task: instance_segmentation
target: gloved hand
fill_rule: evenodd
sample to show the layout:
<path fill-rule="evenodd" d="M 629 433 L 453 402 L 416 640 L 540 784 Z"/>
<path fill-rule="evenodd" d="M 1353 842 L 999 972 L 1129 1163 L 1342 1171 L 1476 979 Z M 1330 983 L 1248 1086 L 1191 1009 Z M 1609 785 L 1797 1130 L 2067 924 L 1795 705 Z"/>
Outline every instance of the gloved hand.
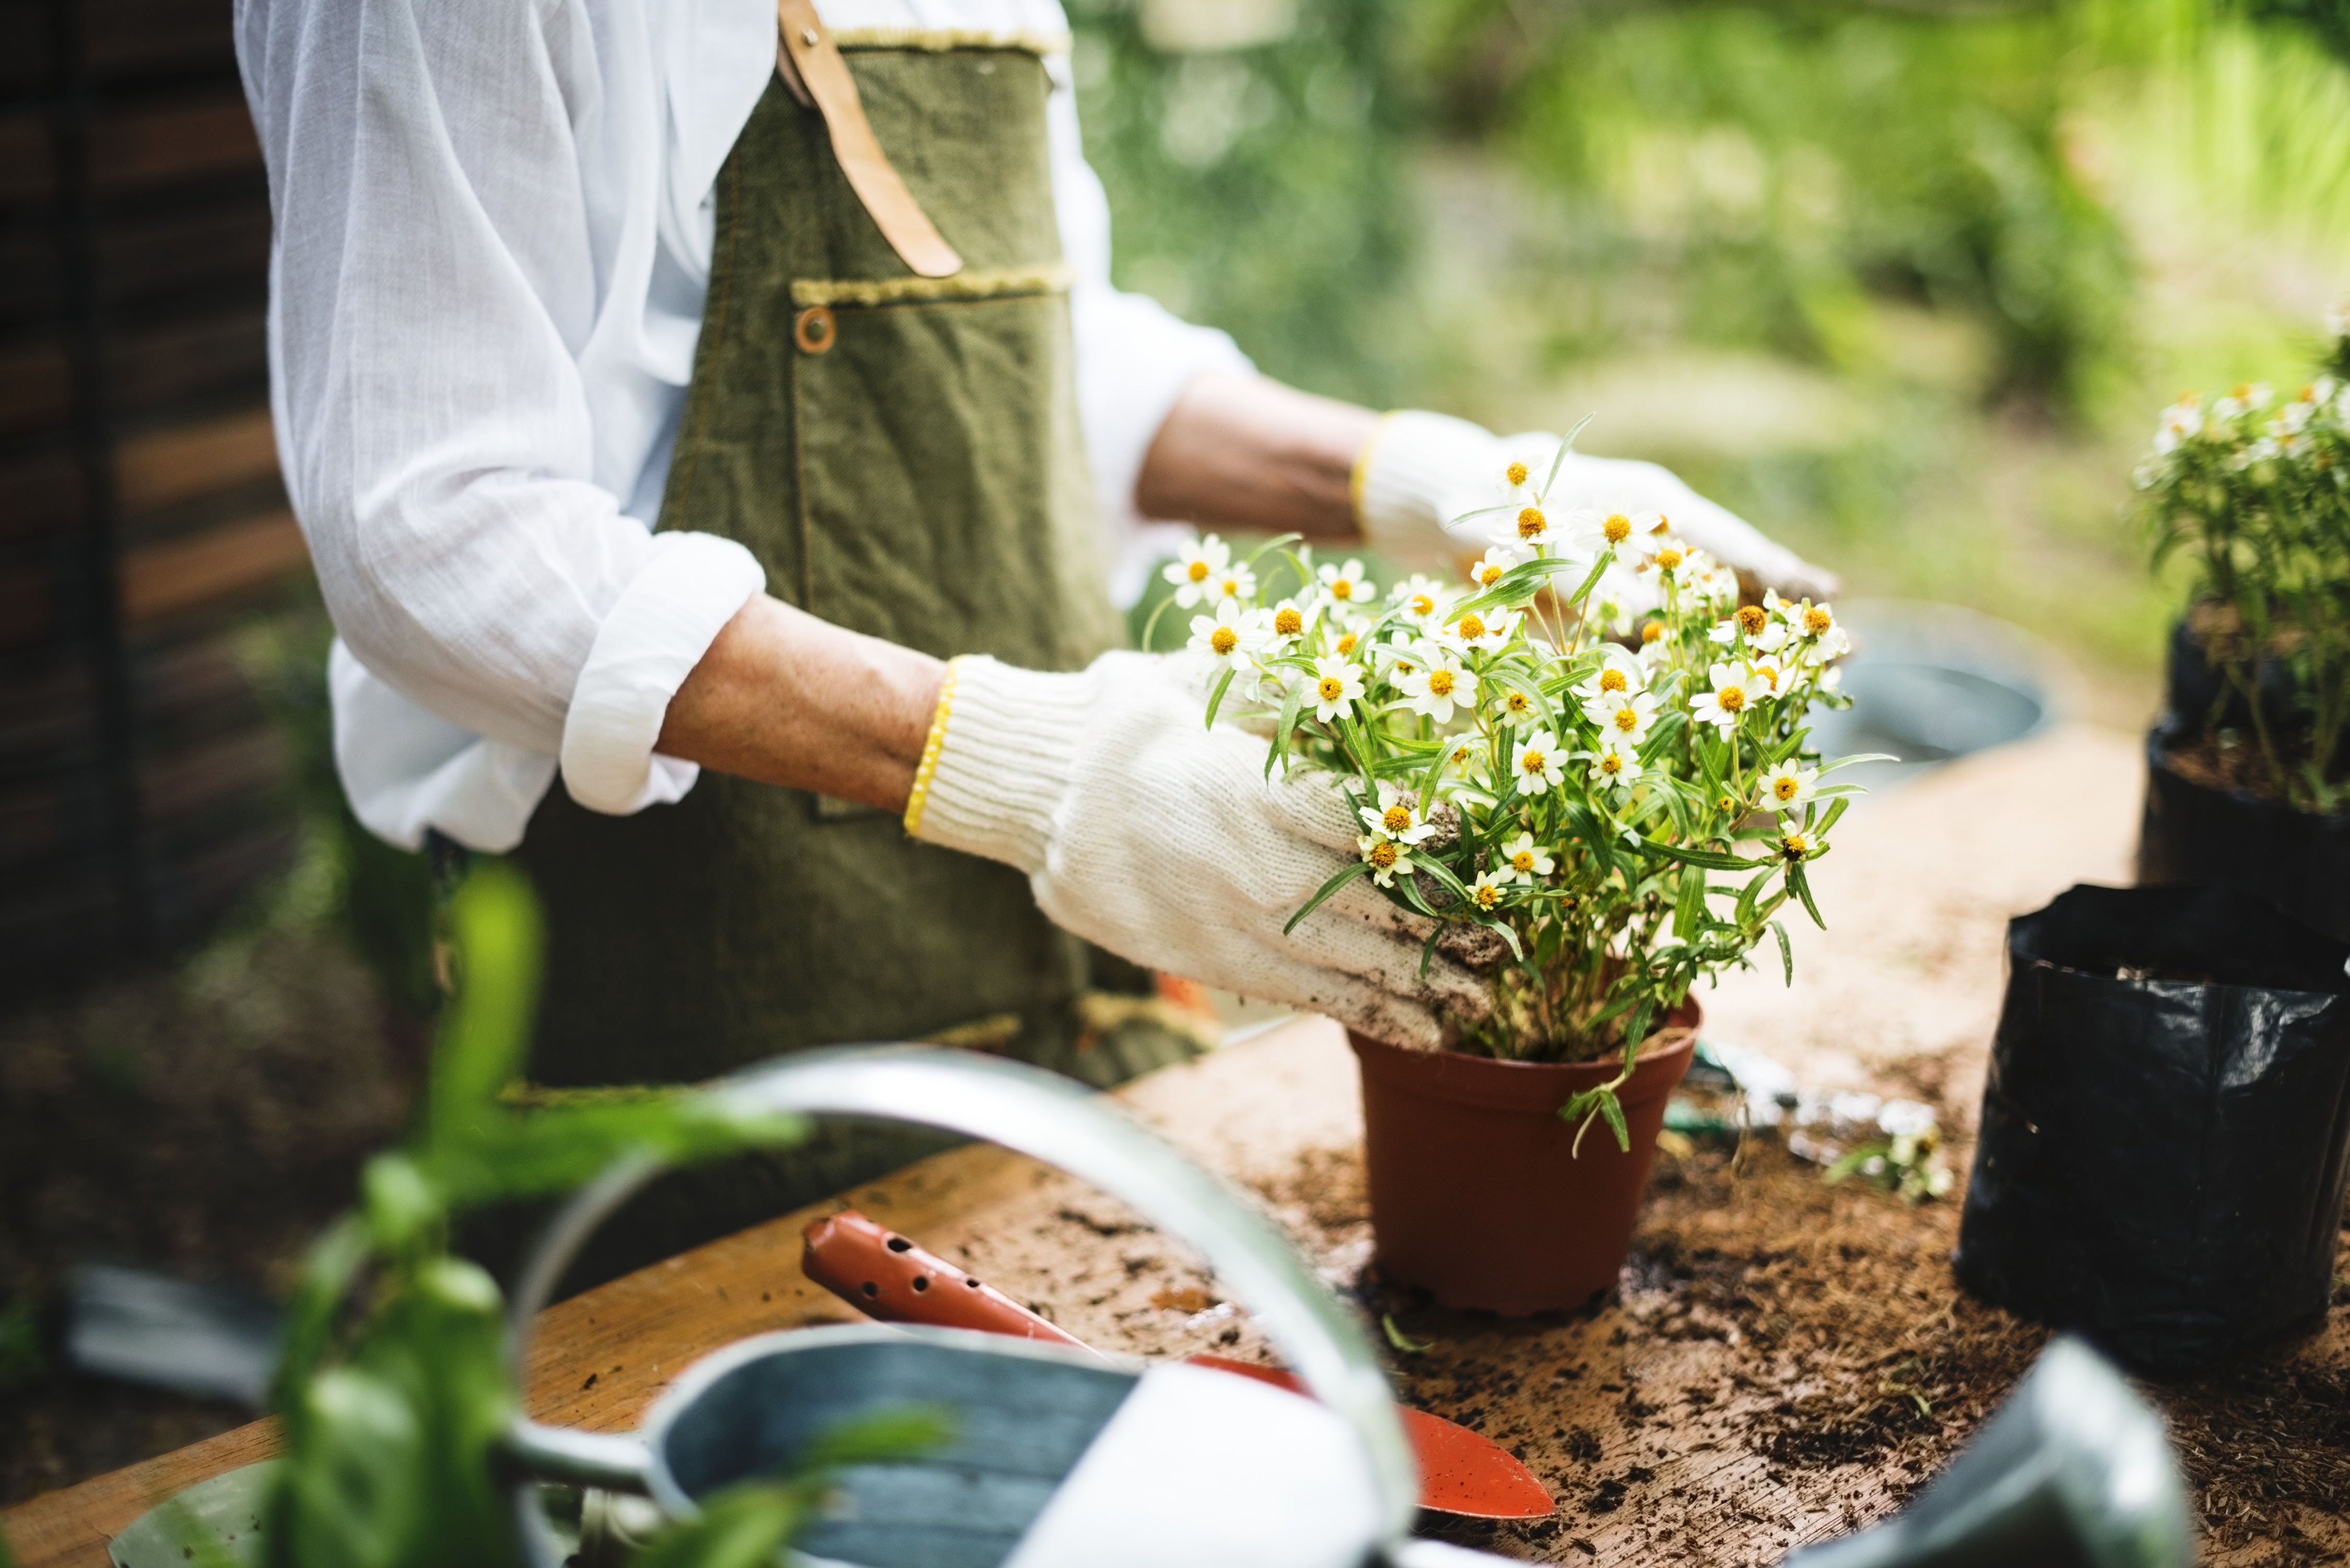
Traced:
<path fill-rule="evenodd" d="M 1436 1007 L 1482 1018 L 1491 1004 L 1476 976 L 1440 952 L 1420 976 L 1420 952 L 1431 923 L 1391 904 L 1361 878 L 1348 884 L 1284 937 L 1282 928 L 1329 877 L 1355 859 L 1360 826 L 1334 781 L 1316 775 L 1264 778 L 1265 742 L 1226 726 L 1206 728 L 1201 697 L 1179 687 L 1152 656 L 1113 651 L 1077 673 L 1043 673 L 1009 667 L 983 656 L 955 659 L 907 813 L 908 831 L 922 840 L 1004 862 L 1027 874 L 1040 909 L 1066 929 L 1138 963 L 1256 998 L 1322 1012 L 1396 1045 L 1433 1050 L 1441 1043 Z"/>
<path fill-rule="evenodd" d="M 1524 462 L 1538 485 L 1556 455 L 1561 438 L 1539 431 L 1503 439 L 1466 420 L 1408 410 L 1388 416 L 1359 462 L 1357 489 L 1357 518 L 1368 545 L 1409 564 L 1422 564 L 1495 544 L 1518 545 L 1513 517 L 1495 512 L 1448 530 L 1462 514 L 1500 504 L 1507 496 L 1506 469 L 1513 461 Z M 1663 513 L 1679 536 L 1787 597 L 1825 599 L 1840 586 L 1834 574 L 1806 562 L 1655 463 L 1568 453 L 1545 500 L 1544 511 L 1560 519 L 1577 510 Z"/>

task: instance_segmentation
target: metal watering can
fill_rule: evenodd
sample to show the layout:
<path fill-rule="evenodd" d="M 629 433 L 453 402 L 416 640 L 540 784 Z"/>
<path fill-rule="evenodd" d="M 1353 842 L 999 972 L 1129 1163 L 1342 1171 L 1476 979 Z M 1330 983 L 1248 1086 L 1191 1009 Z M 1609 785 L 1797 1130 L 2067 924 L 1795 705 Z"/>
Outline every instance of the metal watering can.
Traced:
<path fill-rule="evenodd" d="M 1254 1209 L 1106 1101 L 1070 1081 L 1020 1064 L 924 1047 L 828 1051 L 779 1061 L 715 1091 L 761 1110 L 861 1115 L 916 1122 L 985 1138 L 1055 1166 L 1120 1199 L 1202 1254 L 1216 1275 L 1247 1302 L 1314 1399 L 1177 1364 L 1128 1368 L 1059 1345 L 948 1330 L 862 1325 L 762 1335 L 715 1354 L 688 1372 L 629 1438 L 516 1424 L 510 1452 L 536 1475 L 642 1492 L 674 1517 L 719 1487 L 783 1467 L 827 1426 L 894 1403 L 939 1401 L 958 1412 L 962 1432 L 948 1449 L 911 1462 L 850 1469 L 840 1480 L 847 1505 L 797 1543 L 803 1557 L 865 1568 L 1191 1568 L 1206 1562 L 1230 1568 L 1460 1568 L 1505 1560 L 1409 1536 L 1418 1490 L 1413 1460 L 1379 1362 L 1356 1321 Z M 1792 1556 L 1788 1568 L 1972 1568 L 2028 1562 L 2043 1568 L 2189 1568 L 2194 1559 L 2183 1493 L 2160 1422 L 2109 1366 L 2078 1342 L 2059 1341 L 1924 1499 L 1887 1525 Z M 514 1302 L 516 1355 L 545 1295 L 591 1230 L 656 1173 L 647 1160 L 619 1167 L 577 1197 L 548 1228 Z M 532 1484 L 515 1492 L 537 1564 L 556 1568 Z"/>
<path fill-rule="evenodd" d="M 1418 1490 L 1412 1457 L 1378 1358 L 1355 1320 L 1256 1210 L 1110 1104 L 1072 1082 L 1026 1065 L 936 1048 L 893 1046 L 810 1053 L 778 1061 L 712 1090 L 753 1109 L 902 1119 L 985 1138 L 1085 1179 L 1200 1251 L 1219 1279 L 1246 1301 L 1313 1398 L 1183 1364 L 1125 1364 L 1065 1346 L 955 1330 L 858 1325 L 763 1334 L 721 1350 L 691 1367 L 629 1437 L 515 1422 L 506 1442 L 519 1538 L 533 1568 L 561 1568 L 541 1482 L 563 1482 L 648 1499 L 662 1516 L 692 1517 L 699 1499 L 732 1483 L 790 1468 L 820 1433 L 858 1416 L 914 1402 L 950 1407 L 959 1420 L 950 1445 L 910 1460 L 849 1468 L 838 1476 L 839 1507 L 801 1537 L 791 1560 L 811 1568 L 1471 1568 L 1505 1559 L 1409 1536 Z M 2059 1340 L 1970 1446 L 1917 1504 L 1886 1525 L 1791 1556 L 1787 1568 L 2190 1568 L 2193 1559 L 2184 1494 L 2159 1421 L 2105 1361 L 2076 1342 Z M 519 1369 L 536 1313 L 587 1236 L 660 1170 L 646 1158 L 619 1163 L 573 1199 L 543 1233 L 514 1296 L 512 1345 Z M 111 1543 L 125 1568 L 182 1568 L 169 1503 Z M 221 1510 L 251 1468 L 206 1484 Z"/>

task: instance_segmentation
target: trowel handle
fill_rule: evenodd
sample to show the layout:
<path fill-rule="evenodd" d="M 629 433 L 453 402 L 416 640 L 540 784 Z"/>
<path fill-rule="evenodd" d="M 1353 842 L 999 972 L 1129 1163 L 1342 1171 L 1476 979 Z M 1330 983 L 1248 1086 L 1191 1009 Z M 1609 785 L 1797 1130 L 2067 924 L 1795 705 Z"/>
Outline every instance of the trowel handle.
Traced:
<path fill-rule="evenodd" d="M 1083 1342 L 970 1274 L 853 1210 L 815 1221 L 805 1230 L 802 1268 L 806 1276 L 877 1321 L 950 1327 L 1045 1341 L 1084 1348 Z"/>

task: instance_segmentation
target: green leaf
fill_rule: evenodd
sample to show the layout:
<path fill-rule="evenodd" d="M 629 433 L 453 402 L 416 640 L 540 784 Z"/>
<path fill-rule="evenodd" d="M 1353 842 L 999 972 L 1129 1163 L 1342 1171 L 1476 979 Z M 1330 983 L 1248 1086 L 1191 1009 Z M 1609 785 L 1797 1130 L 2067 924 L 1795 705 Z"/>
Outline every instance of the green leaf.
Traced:
<path fill-rule="evenodd" d="M 479 862 L 450 904 L 449 914 L 458 957 L 458 983 L 435 1044 L 431 1070 L 428 1136 L 436 1138 L 459 1135 L 494 1107 L 495 1095 L 519 1075 L 529 1044 L 539 981 L 543 929 L 535 896 L 522 875 L 507 862 L 490 859 Z"/>
<path fill-rule="evenodd" d="M 1733 918 L 1735 924 L 1742 929 L 1752 924 L 1762 890 L 1772 878 L 1772 868 L 1765 867 L 1754 874 L 1741 888 Z"/>
<path fill-rule="evenodd" d="M 1145 625 L 1138 640 L 1138 647 L 1146 651 L 1153 650 L 1155 629 L 1159 618 L 1175 602 L 1175 596 L 1170 592 L 1158 603 L 1145 621 Z"/>
<path fill-rule="evenodd" d="M 1272 743 L 1269 748 L 1263 775 L 1269 779 L 1275 762 L 1284 757 L 1293 742 L 1302 711 L 1306 687 L 1304 681 L 1288 682 Z"/>
<path fill-rule="evenodd" d="M 1293 915 L 1284 928 L 1284 934 L 1288 935 L 1303 920 L 1324 902 L 1354 879 L 1369 874 L 1370 868 L 1367 863 L 1357 860 L 1345 867 L 1324 883 L 1310 900 Z"/>
<path fill-rule="evenodd" d="M 1274 536 L 1267 540 L 1249 555 L 1245 564 L 1252 568 L 1265 555 L 1274 551 L 1284 549 L 1288 545 L 1303 539 L 1305 535 L 1295 531 Z"/>
<path fill-rule="evenodd" d="M 955 1409 L 944 1404 L 909 1404 L 883 1408 L 842 1423 L 825 1431 L 810 1449 L 810 1463 L 823 1469 L 905 1460 L 951 1444 L 960 1427 Z"/>
<path fill-rule="evenodd" d="M 1889 753 L 1857 753 L 1838 758 L 1823 765 L 1819 771 L 1822 776 L 1850 765 L 1866 763 L 1879 762 L 1898 763 L 1903 759 Z"/>
<path fill-rule="evenodd" d="M 1770 928 L 1775 938 L 1783 961 L 1784 985 L 1791 988 L 1794 972 L 1791 940 L 1783 925 L 1775 919 L 1770 921 Z"/>
<path fill-rule="evenodd" d="M 701 1501 L 699 1516 L 666 1530 L 630 1559 L 632 1568 L 771 1568 L 785 1547 L 812 1514 L 817 1498 L 810 1488 L 754 1480 L 736 1484 Z"/>
<path fill-rule="evenodd" d="M 1387 1339 L 1393 1348 L 1404 1355 L 1421 1355 L 1435 1347 L 1432 1342 L 1420 1342 L 1410 1339 L 1397 1324 L 1391 1312 L 1381 1315 L 1381 1324 Z"/>
<path fill-rule="evenodd" d="M 1814 898 L 1803 864 L 1796 862 L 1790 865 L 1787 878 L 1814 924 L 1824 930 L 1827 928 Z"/>
<path fill-rule="evenodd" d="M 1642 851 L 1656 859 L 1719 870 L 1739 871 L 1751 869 L 1765 862 L 1685 845 L 1669 845 L 1644 837 L 1640 841 Z"/>
<path fill-rule="evenodd" d="M 1845 796 L 1835 799 L 1813 831 L 1817 836 L 1824 836 L 1834 826 L 1848 807 L 1850 797 Z"/>
<path fill-rule="evenodd" d="M 1618 1143 L 1619 1151 L 1628 1152 L 1630 1143 L 1627 1120 L 1619 1100 L 1614 1094 L 1607 1094 L 1600 1100 L 1598 1107 Z"/>
<path fill-rule="evenodd" d="M 1218 710 L 1226 693 L 1238 672 L 1238 666 L 1228 666 L 1215 686 L 1206 707 L 1204 723 L 1206 727 L 1212 728 Z"/>
<path fill-rule="evenodd" d="M 1673 933 L 1686 941 L 1696 937 L 1700 919 L 1702 915 L 1706 884 L 1706 868 L 1693 865 L 1684 868 L 1676 895 L 1672 926 Z"/>
<path fill-rule="evenodd" d="M 1539 493 L 1545 498 L 1574 441 L 1596 416 L 1596 410 L 1583 417 L 1563 438 L 1543 487 Z"/>

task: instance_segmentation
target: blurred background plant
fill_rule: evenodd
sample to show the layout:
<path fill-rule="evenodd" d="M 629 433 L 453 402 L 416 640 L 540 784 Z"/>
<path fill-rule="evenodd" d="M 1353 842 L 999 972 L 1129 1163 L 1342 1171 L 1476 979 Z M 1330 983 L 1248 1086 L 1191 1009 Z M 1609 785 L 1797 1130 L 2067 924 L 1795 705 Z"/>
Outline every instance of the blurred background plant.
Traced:
<path fill-rule="evenodd" d="M 1443 408 L 1503 429 L 1563 428 L 1594 410 L 1589 451 L 1656 458 L 1846 578 L 1854 594 L 1956 601 L 2054 633 L 2085 668 L 2095 716 L 2128 726 L 2144 719 L 2174 585 L 2147 582 L 2121 514 L 2144 422 L 2181 387 L 2289 373 L 2350 275 L 2350 11 L 2336 0 L 1794 0 L 1771 5 L 1592 0 L 1070 0 L 1087 146 L 1113 196 L 1120 282 L 1232 331 L 1266 370 L 1339 396 Z"/>

